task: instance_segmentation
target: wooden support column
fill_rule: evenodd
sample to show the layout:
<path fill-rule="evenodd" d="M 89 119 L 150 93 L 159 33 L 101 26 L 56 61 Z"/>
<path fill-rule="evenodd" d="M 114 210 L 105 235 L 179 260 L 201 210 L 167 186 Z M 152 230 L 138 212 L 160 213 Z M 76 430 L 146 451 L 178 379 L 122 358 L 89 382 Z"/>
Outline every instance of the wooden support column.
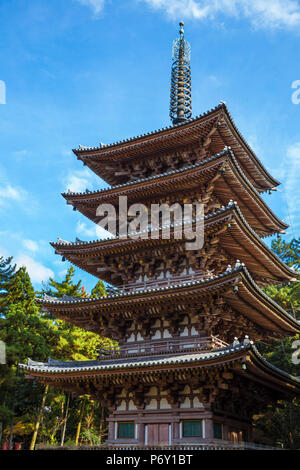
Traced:
<path fill-rule="evenodd" d="M 213 421 L 212 417 L 206 417 L 204 420 L 204 437 L 206 440 L 210 440 L 214 439 Z"/>
<path fill-rule="evenodd" d="M 140 446 L 144 446 L 145 442 L 145 424 L 139 422 L 138 425 L 138 445 Z"/>
<path fill-rule="evenodd" d="M 110 420 L 109 419 L 108 434 L 108 440 L 110 441 L 114 440 L 115 436 L 115 422 Z"/>

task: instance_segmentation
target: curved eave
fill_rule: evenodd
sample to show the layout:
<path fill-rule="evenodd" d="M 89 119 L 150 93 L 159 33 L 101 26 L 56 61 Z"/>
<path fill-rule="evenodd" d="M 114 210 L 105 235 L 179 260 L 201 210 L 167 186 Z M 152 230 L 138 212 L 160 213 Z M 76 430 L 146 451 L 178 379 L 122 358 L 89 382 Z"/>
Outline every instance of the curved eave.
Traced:
<path fill-rule="evenodd" d="M 83 149 L 72 149 L 78 159 L 82 160 L 86 165 L 109 182 L 109 178 L 103 176 L 103 170 L 101 170 L 101 165 L 108 161 L 118 160 L 133 157 L 131 156 L 141 157 L 145 155 L 153 155 L 157 150 L 162 151 L 193 143 L 199 142 L 199 134 L 201 127 L 210 123 L 214 124 L 219 118 L 221 119 L 218 131 L 220 143 L 224 139 L 227 145 L 232 146 L 237 152 L 239 161 L 252 182 L 260 192 L 271 189 L 281 184 L 269 174 L 237 128 L 224 102 L 215 108 L 200 116 L 190 120 L 186 123 L 169 127 L 143 135 L 105 146 Z"/>
<path fill-rule="evenodd" d="M 225 169 L 225 173 L 215 181 L 215 193 L 226 205 L 230 199 L 237 199 L 243 213 L 252 227 L 262 236 L 266 236 L 283 231 L 289 226 L 279 219 L 268 206 L 240 168 L 231 149 L 225 148 L 222 152 L 189 167 L 148 178 L 134 183 L 129 183 L 90 193 L 63 193 L 63 197 L 72 205 L 91 220 L 97 224 L 96 210 L 98 205 L 106 203 L 117 204 L 120 196 L 128 196 L 128 204 L 150 198 L 154 198 L 172 192 L 183 190 L 187 190 L 203 181 L 207 180 L 217 174 L 221 167 Z"/>
<path fill-rule="evenodd" d="M 69 377 L 84 376 L 93 376 L 98 374 L 103 375 L 123 372 L 128 374 L 164 370 L 166 371 L 174 369 L 202 367 L 211 367 L 223 365 L 227 365 L 232 362 L 236 362 L 245 358 L 245 353 L 251 346 L 240 345 L 236 347 L 230 347 L 210 352 L 190 353 L 167 354 L 155 357 L 138 358 L 134 360 L 129 358 L 117 360 L 92 361 L 90 366 L 86 360 L 83 364 L 79 362 L 66 362 L 65 364 L 57 361 L 60 365 L 55 365 L 55 361 L 50 361 L 54 363 L 37 363 L 30 361 L 28 365 L 20 364 L 20 367 L 30 374 L 36 373 L 41 375 Z"/>
<path fill-rule="evenodd" d="M 178 355 L 174 356 L 170 355 L 159 358 L 152 358 L 148 361 L 141 359 L 130 363 L 130 359 L 106 362 L 94 361 L 63 363 L 55 360 L 53 364 L 29 361 L 29 364 L 22 364 L 18 366 L 26 372 L 28 378 L 36 379 L 50 384 L 55 382 L 66 383 L 82 382 L 97 379 L 101 382 L 101 378 L 118 376 L 122 377 L 130 375 L 149 375 L 175 370 L 179 371 L 200 369 L 209 371 L 214 368 L 221 369 L 225 367 L 228 372 L 229 367 L 233 372 L 255 382 L 260 383 L 286 396 L 298 396 L 300 392 L 300 382 L 299 377 L 295 377 L 275 367 L 264 359 L 253 344 L 249 343 L 226 348 L 209 353 L 201 353 Z"/>
<path fill-rule="evenodd" d="M 276 387 L 279 391 L 289 392 L 291 396 L 300 395 L 300 377 L 296 377 L 276 367 L 264 359 L 255 346 L 252 346 L 246 358 L 247 368 L 247 375 L 251 378 L 256 377 L 257 380 L 266 384 L 270 383 L 270 380 L 273 384 L 274 388 Z"/>
<path fill-rule="evenodd" d="M 277 334 L 294 335 L 300 332 L 300 323 L 287 313 L 258 287 L 251 277 L 247 269 L 240 264 L 236 268 L 209 279 L 205 279 L 180 284 L 169 287 L 128 292 L 124 294 L 118 294 L 97 299 L 88 299 L 65 301 L 56 299 L 52 300 L 36 299 L 42 306 L 43 310 L 53 314 L 57 317 L 82 327 L 87 322 L 97 333 L 98 323 L 93 317 L 94 312 L 98 318 L 104 315 L 110 315 L 116 312 L 132 315 L 136 307 L 151 307 L 156 303 L 169 302 L 174 303 L 187 298 L 198 302 L 201 297 L 209 295 L 214 292 L 220 292 L 228 305 L 232 306 L 235 310 L 270 332 Z M 238 286 L 238 292 L 233 288 Z"/>
<path fill-rule="evenodd" d="M 276 283 L 282 283 L 295 280 L 295 272 L 284 263 L 259 237 L 246 221 L 239 208 L 236 204 L 232 204 L 225 208 L 220 210 L 206 217 L 204 223 L 205 237 L 209 233 L 225 227 L 220 234 L 220 244 L 234 259 L 239 259 L 246 264 L 254 277 L 264 278 L 268 281 Z M 114 284 L 110 278 L 105 276 L 104 271 L 101 275 L 97 270 L 97 265 L 88 263 L 89 259 L 97 258 L 102 255 L 113 254 L 117 255 L 126 252 L 130 253 L 135 252 L 151 247 L 155 248 L 162 247 L 167 250 L 170 244 L 182 244 L 186 241 L 172 238 L 171 240 L 153 239 L 142 239 L 136 240 L 129 238 L 116 238 L 101 241 L 67 244 L 55 243 L 51 243 L 57 254 L 61 255 L 80 268 L 99 278 Z M 107 266 L 107 272 L 109 273 L 111 267 Z"/>

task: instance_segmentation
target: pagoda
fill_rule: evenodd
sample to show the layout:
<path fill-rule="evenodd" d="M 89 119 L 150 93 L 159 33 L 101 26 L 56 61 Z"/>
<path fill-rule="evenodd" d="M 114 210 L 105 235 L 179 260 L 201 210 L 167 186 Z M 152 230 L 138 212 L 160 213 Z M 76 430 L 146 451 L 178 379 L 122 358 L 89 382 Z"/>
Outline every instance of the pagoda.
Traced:
<path fill-rule="evenodd" d="M 175 448 L 225 445 L 230 442 L 254 442 L 253 416 L 300 394 L 300 380 L 274 367 L 262 357 L 254 343 L 271 341 L 300 333 L 300 323 L 265 294 L 261 288 L 269 284 L 281 284 L 295 280 L 296 273 L 281 261 L 264 242 L 263 238 L 283 232 L 288 226 L 276 216 L 263 200 L 261 193 L 274 191 L 279 183 L 269 174 L 240 133 L 224 103 L 195 118 L 191 118 L 190 46 L 185 39 L 182 22 L 179 37 L 174 43 L 171 88 L 171 126 L 113 144 L 90 148 L 82 147 L 73 151 L 79 160 L 110 185 L 108 189 L 79 193 L 67 192 L 62 195 L 71 206 L 96 224 L 100 222 L 98 207 L 107 203 L 114 208 L 117 221 L 121 219 L 119 204 L 121 197 L 126 198 L 128 207 L 140 202 L 149 211 L 153 205 L 202 204 L 204 208 L 203 220 L 204 244 L 195 250 L 186 250 L 186 237 L 176 237 L 178 226 L 171 220 L 169 224 L 170 237 L 162 237 L 163 223 L 156 227 L 156 236 L 151 238 L 151 227 L 134 237 L 129 235 L 130 216 L 126 228 L 127 236 L 118 232 L 112 237 L 101 240 L 68 242 L 60 239 L 52 244 L 57 254 L 115 288 L 107 297 L 81 299 L 44 297 L 38 300 L 43 310 L 74 325 L 118 341 L 119 346 L 111 351 L 101 350 L 98 360 L 79 362 L 62 362 L 50 358 L 46 364 L 30 361 L 22 366 L 29 378 L 78 395 L 89 394 L 110 410 L 107 446 L 119 448 L 171 446 Z M 195 226 L 197 214 L 193 213 L 190 226 Z"/>

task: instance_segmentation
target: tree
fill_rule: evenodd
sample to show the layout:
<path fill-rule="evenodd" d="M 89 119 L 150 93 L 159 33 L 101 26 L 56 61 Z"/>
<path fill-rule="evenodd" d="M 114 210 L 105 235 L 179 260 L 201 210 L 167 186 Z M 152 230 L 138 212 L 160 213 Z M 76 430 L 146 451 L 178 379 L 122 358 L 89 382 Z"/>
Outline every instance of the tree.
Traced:
<path fill-rule="evenodd" d="M 300 415 L 300 405 L 299 400 L 294 399 L 293 402 L 284 402 L 274 410 L 269 410 L 263 415 L 257 418 L 256 425 L 275 445 L 279 444 L 286 448 L 293 449 L 299 449 L 300 445 L 300 427 L 299 423 Z M 278 341 L 273 341 L 271 345 L 259 345 L 259 349 L 266 359 L 275 366 L 295 376 L 300 376 L 299 366 L 292 363 L 293 343 L 296 339 L 299 339 L 299 335 L 293 338 L 288 338 Z M 300 290 L 299 281 L 292 283 L 287 283 L 281 286 L 269 286 L 264 289 L 265 292 L 288 312 L 296 318 L 300 320 L 299 292 Z M 300 267 L 300 239 L 294 239 L 289 242 L 284 241 L 279 237 L 272 242 L 272 249 L 286 264 L 293 267 L 299 271 Z M 296 270 L 295 277 L 299 279 L 299 275 Z"/>
<path fill-rule="evenodd" d="M 88 298 L 88 294 L 85 290 L 84 286 L 81 286 L 81 280 L 74 284 L 75 269 L 71 266 L 70 266 L 65 276 L 65 279 L 61 282 L 56 281 L 52 278 L 49 279 L 47 287 L 42 290 L 41 294 L 45 294 L 55 297 L 59 298 L 65 295 L 72 297 Z"/>
<path fill-rule="evenodd" d="M 16 269 L 16 265 L 11 264 L 13 258 L 11 257 L 5 259 L 2 257 L 0 257 L 0 309 L 3 310 L 7 305 L 9 301 L 9 291 L 10 293 L 12 279 Z"/>
<path fill-rule="evenodd" d="M 50 352 L 50 345 L 52 341 L 52 333 L 46 319 L 44 319 L 34 301 L 35 293 L 28 274 L 25 267 L 21 267 L 18 271 L 12 274 L 9 281 L 9 288 L 4 298 L 5 302 L 5 307 L 0 322 L 0 339 L 6 343 L 6 365 L 1 368 L 1 396 L 2 402 L 10 411 L 10 420 L 9 424 L 10 432 L 10 444 L 11 446 L 14 427 L 14 418 L 19 415 L 20 410 L 24 410 L 23 391 L 31 389 L 29 393 L 29 397 L 34 397 L 33 384 L 25 383 L 22 371 L 18 368 L 18 364 L 26 361 L 28 357 L 43 361 L 46 360 Z"/>
<path fill-rule="evenodd" d="M 93 298 L 99 298 L 104 297 L 107 295 L 107 291 L 103 281 L 101 280 L 99 280 L 93 289 L 92 289 L 90 297 Z"/>

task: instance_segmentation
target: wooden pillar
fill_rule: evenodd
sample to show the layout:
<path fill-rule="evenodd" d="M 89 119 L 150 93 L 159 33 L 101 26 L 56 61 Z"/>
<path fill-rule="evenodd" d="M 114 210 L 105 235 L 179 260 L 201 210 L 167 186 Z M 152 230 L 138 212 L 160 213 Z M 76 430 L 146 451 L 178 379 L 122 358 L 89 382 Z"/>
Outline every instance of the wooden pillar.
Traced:
<path fill-rule="evenodd" d="M 176 442 L 179 438 L 180 440 L 180 431 L 179 433 L 180 423 L 178 421 L 174 421 L 173 424 L 173 433 L 172 437 L 173 439 L 171 440 L 176 440 Z"/>
<path fill-rule="evenodd" d="M 145 444 L 145 424 L 143 423 L 138 423 L 138 445 L 140 446 L 144 446 Z"/>
<path fill-rule="evenodd" d="M 210 440 L 214 439 L 214 438 L 213 419 L 210 417 L 204 419 L 204 437 L 206 440 Z"/>
<path fill-rule="evenodd" d="M 108 440 L 111 441 L 115 439 L 115 422 L 110 420 L 109 419 L 108 434 Z"/>

